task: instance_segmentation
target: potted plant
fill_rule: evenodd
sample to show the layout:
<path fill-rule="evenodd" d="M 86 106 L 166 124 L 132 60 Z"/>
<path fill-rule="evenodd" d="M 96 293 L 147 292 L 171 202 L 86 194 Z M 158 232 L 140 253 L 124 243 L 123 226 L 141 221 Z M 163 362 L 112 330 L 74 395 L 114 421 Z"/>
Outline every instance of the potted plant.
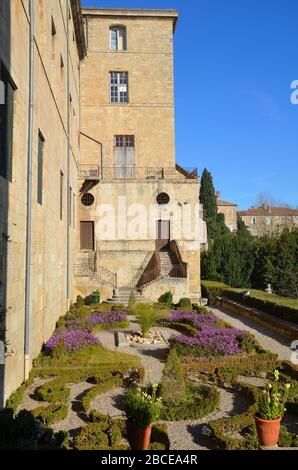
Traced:
<path fill-rule="evenodd" d="M 127 435 L 130 446 L 132 450 L 147 450 L 150 443 L 151 432 L 153 423 L 158 420 L 161 412 L 162 404 L 162 398 L 157 396 L 157 383 L 151 386 L 139 388 L 131 388 L 127 393 L 124 404 L 127 419 L 126 423 Z"/>
<path fill-rule="evenodd" d="M 277 446 L 280 432 L 280 426 L 281 420 L 285 411 L 285 404 L 287 400 L 290 384 L 280 384 L 279 379 L 279 374 L 278 370 L 274 370 L 274 381 L 267 384 L 258 400 L 258 410 L 255 416 L 256 427 L 260 445 L 266 447 L 273 447 Z"/>

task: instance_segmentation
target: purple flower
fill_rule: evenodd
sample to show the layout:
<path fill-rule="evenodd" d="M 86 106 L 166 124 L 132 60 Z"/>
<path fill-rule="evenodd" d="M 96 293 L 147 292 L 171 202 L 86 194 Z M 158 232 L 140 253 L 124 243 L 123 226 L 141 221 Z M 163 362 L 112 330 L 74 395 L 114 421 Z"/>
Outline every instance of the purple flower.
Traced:
<path fill-rule="evenodd" d="M 78 319 L 68 321 L 68 325 L 74 325 L 87 324 L 91 327 L 97 324 L 112 324 L 126 320 L 127 316 L 126 312 L 116 311 L 112 311 L 114 312 L 100 313 L 96 312 L 92 315 L 89 317 Z"/>
<path fill-rule="evenodd" d="M 47 342 L 45 346 L 47 353 L 52 351 L 61 344 L 65 347 L 68 352 L 76 351 L 87 347 L 101 344 L 98 338 L 92 335 L 92 333 L 88 330 L 72 329 L 74 330 L 69 329 L 67 330 L 62 330 L 57 333 L 50 338 Z"/>
<path fill-rule="evenodd" d="M 228 327 L 221 328 L 217 327 L 218 318 L 213 314 L 196 314 L 192 312 L 172 311 L 171 314 L 170 321 L 178 321 L 190 323 L 199 330 L 192 336 L 181 335 L 172 337 L 172 341 L 187 346 L 201 348 L 212 354 L 228 355 L 240 353 L 241 349 L 239 344 L 239 340 L 246 332 Z"/>

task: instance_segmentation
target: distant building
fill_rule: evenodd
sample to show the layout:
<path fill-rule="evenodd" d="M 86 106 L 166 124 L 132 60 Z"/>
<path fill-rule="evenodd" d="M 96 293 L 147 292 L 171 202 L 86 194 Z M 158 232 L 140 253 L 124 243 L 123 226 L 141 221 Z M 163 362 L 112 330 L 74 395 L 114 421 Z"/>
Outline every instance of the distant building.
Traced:
<path fill-rule="evenodd" d="M 217 209 L 218 213 L 222 213 L 224 216 L 225 223 L 228 228 L 232 231 L 238 230 L 237 229 L 237 205 L 234 203 L 226 201 L 221 199 L 219 190 L 216 194 Z"/>
<path fill-rule="evenodd" d="M 261 236 L 266 234 L 279 233 L 286 228 L 292 229 L 298 227 L 298 209 L 293 209 L 285 207 L 275 207 L 264 204 L 260 207 L 253 207 L 248 210 L 238 212 L 238 216 L 241 218 L 252 235 L 257 236 Z"/>

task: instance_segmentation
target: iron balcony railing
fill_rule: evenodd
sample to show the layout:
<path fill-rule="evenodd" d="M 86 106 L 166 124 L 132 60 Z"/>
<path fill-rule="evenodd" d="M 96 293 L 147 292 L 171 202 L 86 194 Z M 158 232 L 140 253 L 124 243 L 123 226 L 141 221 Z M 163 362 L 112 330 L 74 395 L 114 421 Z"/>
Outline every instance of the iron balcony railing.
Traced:
<path fill-rule="evenodd" d="M 149 179 L 153 180 L 158 179 L 175 179 L 173 180 L 182 179 L 182 180 L 189 179 L 198 179 L 198 173 L 196 168 L 183 168 L 178 165 L 175 167 L 138 167 L 134 165 L 126 165 L 122 166 L 116 165 L 109 167 L 100 167 L 99 165 L 91 164 L 80 164 L 79 177 L 82 179 L 93 179 L 113 180 L 144 179 Z"/>

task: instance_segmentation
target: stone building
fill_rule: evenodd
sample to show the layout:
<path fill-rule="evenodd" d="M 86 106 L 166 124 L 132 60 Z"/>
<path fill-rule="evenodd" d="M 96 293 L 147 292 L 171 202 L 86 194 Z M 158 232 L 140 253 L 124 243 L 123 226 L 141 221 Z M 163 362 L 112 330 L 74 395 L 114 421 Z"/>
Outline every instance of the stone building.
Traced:
<path fill-rule="evenodd" d="M 183 168 L 175 162 L 173 70 L 173 39 L 178 13 L 172 10 L 84 10 L 82 15 L 79 0 L 0 0 L 0 255 L 0 365 L 1 360 L 1 341 L 6 343 L 5 367 L 0 366 L 0 406 L 28 375 L 34 358 L 51 335 L 59 318 L 79 293 L 85 295 L 99 288 L 102 301 L 114 295 L 114 301 L 126 301 L 130 289 L 134 288 L 140 300 L 154 300 L 171 289 L 175 300 L 185 296 L 200 301 L 200 248 L 206 241 L 206 230 L 199 201 L 200 182 L 196 169 Z"/>
<path fill-rule="evenodd" d="M 204 241 L 204 228 L 199 201 L 200 182 L 195 169 L 184 168 L 176 163 L 175 151 L 173 64 L 173 37 L 178 16 L 176 10 L 83 9 L 88 54 L 81 68 L 82 111 L 82 128 L 81 147 L 79 221 L 78 241 L 79 247 L 75 269 L 75 292 L 85 294 L 101 280 L 101 291 L 103 298 L 110 297 L 115 288 L 114 302 L 126 301 L 131 288 L 143 293 L 140 299 L 155 300 L 167 291 L 172 291 L 175 299 L 187 297 L 200 301 L 200 247 Z"/>
<path fill-rule="evenodd" d="M 222 213 L 224 216 L 225 223 L 228 228 L 232 231 L 236 231 L 237 229 L 237 204 L 223 200 L 222 201 L 220 193 L 218 190 L 216 193 L 216 199 L 217 209 L 218 213 Z"/>
<path fill-rule="evenodd" d="M 241 218 L 252 235 L 257 236 L 262 236 L 266 234 L 277 234 L 286 228 L 291 229 L 298 228 L 298 209 L 283 207 L 270 206 L 269 204 L 263 204 L 259 207 L 253 207 L 250 209 L 244 211 L 240 211 L 236 214 Z"/>
<path fill-rule="evenodd" d="M 80 103 L 79 68 L 86 51 L 79 0 L 66 1 L 54 0 L 26 0 L 22 1 L 0 0 L 0 78 L 5 90 L 5 103 L 0 105 L 0 197 L 1 249 L 0 266 L 1 339 L 7 341 L 7 354 L 0 384 L 1 403 L 27 378 L 34 357 L 38 355 L 42 345 L 51 335 L 58 317 L 65 313 L 73 294 L 72 275 L 72 261 L 77 221 L 76 209 L 77 177 L 79 162 L 79 147 L 78 143 Z"/>

